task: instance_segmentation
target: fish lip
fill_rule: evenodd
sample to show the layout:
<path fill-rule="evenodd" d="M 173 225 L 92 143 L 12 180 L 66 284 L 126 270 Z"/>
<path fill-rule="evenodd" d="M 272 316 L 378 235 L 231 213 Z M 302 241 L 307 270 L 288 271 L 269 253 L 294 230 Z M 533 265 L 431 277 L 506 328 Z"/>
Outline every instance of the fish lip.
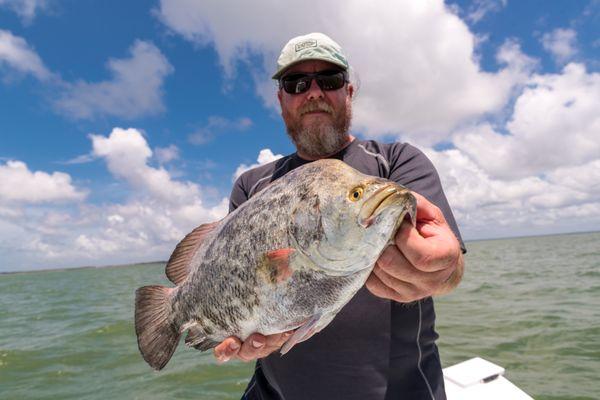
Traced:
<path fill-rule="evenodd" d="M 407 207 L 406 213 L 409 214 L 412 224 L 416 225 L 416 200 L 409 190 L 392 184 L 389 184 L 377 190 L 369 199 L 364 202 L 359 212 L 359 224 L 364 227 L 367 228 L 373 224 L 384 209 L 393 204 L 405 204 Z"/>

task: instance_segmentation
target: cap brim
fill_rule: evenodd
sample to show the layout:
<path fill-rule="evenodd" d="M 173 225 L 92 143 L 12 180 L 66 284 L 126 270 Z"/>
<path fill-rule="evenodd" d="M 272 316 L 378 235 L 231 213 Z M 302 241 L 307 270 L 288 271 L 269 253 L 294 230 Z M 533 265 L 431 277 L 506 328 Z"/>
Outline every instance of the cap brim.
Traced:
<path fill-rule="evenodd" d="M 306 61 L 317 60 L 324 61 L 337 66 L 343 70 L 347 70 L 347 66 L 341 62 L 329 58 L 321 57 L 311 57 L 300 60 L 296 61 L 287 65 L 276 72 L 272 77 L 272 79 L 277 80 L 290 68 L 296 65 Z"/>

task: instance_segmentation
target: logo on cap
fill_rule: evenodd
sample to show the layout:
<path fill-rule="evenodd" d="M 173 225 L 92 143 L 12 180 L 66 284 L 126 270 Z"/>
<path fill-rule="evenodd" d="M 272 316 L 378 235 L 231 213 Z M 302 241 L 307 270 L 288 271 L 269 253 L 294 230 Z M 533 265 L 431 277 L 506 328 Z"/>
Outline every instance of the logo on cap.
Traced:
<path fill-rule="evenodd" d="M 313 39 L 311 40 L 307 40 L 299 43 L 295 45 L 295 51 L 298 52 L 310 47 L 317 47 L 317 41 Z"/>

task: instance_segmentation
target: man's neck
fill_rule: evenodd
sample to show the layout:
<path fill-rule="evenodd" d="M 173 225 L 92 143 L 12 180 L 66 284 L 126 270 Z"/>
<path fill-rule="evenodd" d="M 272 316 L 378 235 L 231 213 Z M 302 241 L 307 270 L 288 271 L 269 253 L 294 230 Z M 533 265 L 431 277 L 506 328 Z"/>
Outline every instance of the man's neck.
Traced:
<path fill-rule="evenodd" d="M 313 157 L 315 156 L 309 156 L 303 153 L 299 150 L 297 150 L 297 153 L 299 157 L 305 160 L 312 161 L 320 159 L 323 159 L 331 157 L 333 155 L 338 153 L 347 147 L 355 140 L 354 136 L 350 134 L 347 141 L 344 145 L 334 152 L 333 153 L 321 156 Z"/>

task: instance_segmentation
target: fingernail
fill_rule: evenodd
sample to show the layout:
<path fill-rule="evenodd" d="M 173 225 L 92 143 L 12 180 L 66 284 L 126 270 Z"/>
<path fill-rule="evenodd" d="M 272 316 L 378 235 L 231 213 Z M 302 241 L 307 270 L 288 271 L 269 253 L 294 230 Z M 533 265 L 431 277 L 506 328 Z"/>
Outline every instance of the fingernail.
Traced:
<path fill-rule="evenodd" d="M 229 349 L 231 349 L 233 351 L 239 350 L 240 346 L 237 342 L 232 342 L 231 344 L 230 342 Z"/>
<path fill-rule="evenodd" d="M 264 344 L 264 343 L 254 340 L 252 342 L 252 346 L 255 348 L 259 348 L 263 346 Z"/>
<path fill-rule="evenodd" d="M 229 357 L 225 355 L 220 355 L 217 359 L 219 363 L 224 363 L 230 360 L 230 357 Z"/>
<path fill-rule="evenodd" d="M 288 338 L 294 333 L 292 332 L 287 332 L 286 333 L 285 332 L 283 336 L 284 338 Z"/>

